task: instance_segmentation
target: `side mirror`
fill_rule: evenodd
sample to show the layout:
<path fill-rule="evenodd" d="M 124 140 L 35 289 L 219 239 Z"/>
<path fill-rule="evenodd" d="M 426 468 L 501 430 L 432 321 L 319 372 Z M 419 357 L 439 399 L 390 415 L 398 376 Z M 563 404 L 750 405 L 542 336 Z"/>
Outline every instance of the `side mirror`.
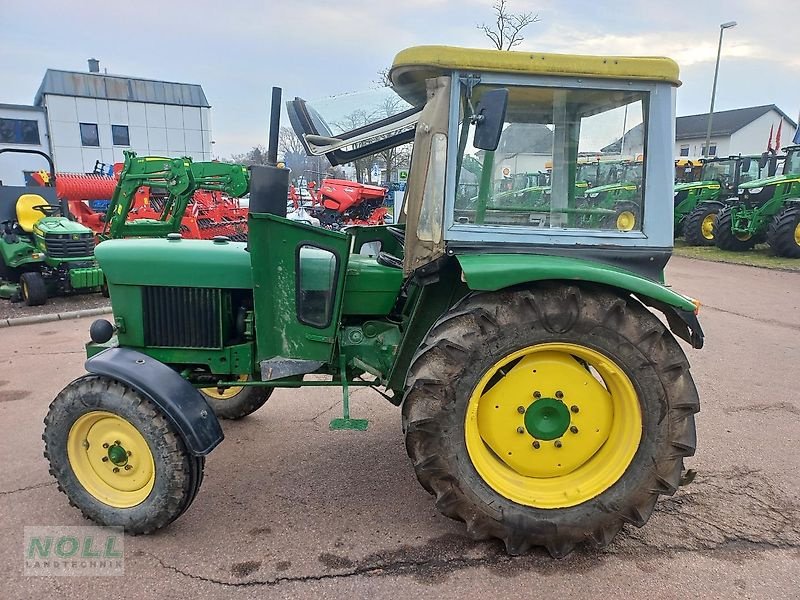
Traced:
<path fill-rule="evenodd" d="M 751 166 L 752 160 L 750 157 L 746 157 L 742 159 L 741 164 L 741 170 L 746 172 L 750 170 Z"/>
<path fill-rule="evenodd" d="M 483 94 L 474 114 L 470 117 L 470 121 L 476 126 L 473 142 L 474 147 L 488 151 L 493 151 L 497 149 L 505 120 L 509 91 L 504 88 L 487 91 Z"/>

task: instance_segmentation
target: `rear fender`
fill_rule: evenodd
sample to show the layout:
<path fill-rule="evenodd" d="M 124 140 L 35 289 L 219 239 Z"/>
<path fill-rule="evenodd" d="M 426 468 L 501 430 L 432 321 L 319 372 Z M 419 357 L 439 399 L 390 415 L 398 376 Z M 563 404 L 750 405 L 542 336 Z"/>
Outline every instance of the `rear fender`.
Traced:
<path fill-rule="evenodd" d="M 218 420 L 200 392 L 176 372 L 164 364 L 142 353 L 125 348 L 116 347 L 107 349 L 87 360 L 84 366 L 89 373 L 106 376 L 128 385 L 151 400 L 158 406 L 177 429 L 188 449 L 195 456 L 205 456 L 221 442 L 224 436 Z"/>

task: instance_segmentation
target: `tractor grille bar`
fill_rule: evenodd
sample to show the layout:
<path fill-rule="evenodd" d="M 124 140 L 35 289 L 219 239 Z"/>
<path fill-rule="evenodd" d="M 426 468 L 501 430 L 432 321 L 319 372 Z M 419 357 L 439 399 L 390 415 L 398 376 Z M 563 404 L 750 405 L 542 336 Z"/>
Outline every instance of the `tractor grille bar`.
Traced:
<path fill-rule="evenodd" d="M 49 256 L 53 258 L 77 258 L 90 257 L 93 253 L 95 244 L 93 233 L 86 233 L 84 234 L 46 234 L 45 239 L 46 251 Z"/>
<path fill-rule="evenodd" d="M 143 287 L 143 311 L 144 341 L 146 346 L 197 348 L 218 348 L 222 346 L 221 337 L 221 289 L 195 288 Z"/>

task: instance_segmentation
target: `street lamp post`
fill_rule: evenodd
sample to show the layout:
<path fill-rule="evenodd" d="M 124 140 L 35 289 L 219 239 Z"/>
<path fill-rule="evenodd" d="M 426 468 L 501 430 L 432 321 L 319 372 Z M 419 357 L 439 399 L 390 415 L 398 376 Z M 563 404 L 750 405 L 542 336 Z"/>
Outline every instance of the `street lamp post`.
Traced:
<path fill-rule="evenodd" d="M 714 108 L 715 97 L 718 75 L 721 52 L 724 29 L 735 27 L 737 25 L 736 21 L 721 23 L 715 69 L 713 81 L 710 108 L 708 119 L 707 131 L 703 153 L 703 158 L 708 158 Z"/>

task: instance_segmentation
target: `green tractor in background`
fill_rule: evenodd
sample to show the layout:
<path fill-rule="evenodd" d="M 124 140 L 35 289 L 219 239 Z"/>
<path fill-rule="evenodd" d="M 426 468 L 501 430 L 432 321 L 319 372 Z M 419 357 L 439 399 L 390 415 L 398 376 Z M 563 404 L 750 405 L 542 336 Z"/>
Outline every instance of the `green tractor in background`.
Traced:
<path fill-rule="evenodd" d="M 676 184 L 674 190 L 674 228 L 676 237 L 683 236 L 688 244 L 698 246 L 714 245 L 713 226 L 718 214 L 727 204 L 728 199 L 735 196 L 740 185 L 760 177 L 763 170 L 767 164 L 771 165 L 770 175 L 774 174 L 776 161 L 759 156 L 741 156 L 701 159 L 702 168 L 699 181 Z"/>
<path fill-rule="evenodd" d="M 721 210 L 714 226 L 714 242 L 720 249 L 734 251 L 745 251 L 753 248 L 757 243 L 766 240 L 775 255 L 792 258 L 800 258 L 800 145 L 794 145 L 782 149 L 786 153 L 782 174 L 743 183 L 737 188 L 738 196 L 730 200 L 730 204 Z"/>
<path fill-rule="evenodd" d="M 355 130 L 334 134 L 317 108 L 297 97 L 287 105 L 290 121 L 308 152 L 340 165 L 413 141 L 412 165 L 399 225 L 328 231 L 285 218 L 289 172 L 277 163 L 281 90 L 273 89 L 268 166 L 250 167 L 249 240 L 132 239 L 103 241 L 96 253 L 108 279 L 115 320 L 92 323 L 85 375 L 68 384 L 53 401 L 45 420 L 45 455 L 60 489 L 87 518 L 137 534 L 158 530 L 183 514 L 199 492 L 206 456 L 224 439 L 220 423 L 198 388 L 253 388 L 265 399 L 276 387 L 294 390 L 300 403 L 304 386 L 341 388 L 344 414 L 330 423 L 332 429 L 365 429 L 367 422 L 349 415 L 349 388 L 371 387 L 400 409 L 406 448 L 417 477 L 443 515 L 463 521 L 472 539 L 500 538 L 511 555 L 542 545 L 555 557 L 565 556 L 578 544 L 606 547 L 625 524 L 644 526 L 660 495 L 671 495 L 692 478 L 682 462 L 695 452 L 698 397 L 679 338 L 698 349 L 705 339 L 697 318 L 699 303 L 660 283 L 672 249 L 672 127 L 678 66 L 669 59 L 571 56 L 427 46 L 398 53 L 389 74 L 393 86 L 376 92 L 394 94 L 408 109 Z M 623 129 L 623 115 L 635 110 L 646 120 L 647 175 L 635 198 L 641 218 L 630 231 L 603 229 L 581 221 L 575 182 L 579 140 L 591 140 L 590 152 L 611 142 L 605 132 Z M 515 123 L 552 126 L 554 137 L 552 184 L 546 224 L 530 209 L 511 222 L 487 209 L 496 192 L 497 168 L 510 157 L 499 150 L 501 137 Z M 478 196 L 474 206 L 456 206 L 466 163 L 477 173 Z"/>
<path fill-rule="evenodd" d="M 605 172 L 603 176 L 598 177 L 599 185 L 589 187 L 585 190 L 583 204 L 586 209 L 594 210 L 594 213 L 587 213 L 586 218 L 591 226 L 616 229 L 620 231 L 632 231 L 639 226 L 641 218 L 641 207 L 638 200 L 643 182 L 643 162 L 639 160 L 622 160 L 598 163 L 598 170 L 602 164 Z"/>
<path fill-rule="evenodd" d="M 45 304 L 48 297 L 76 292 L 95 292 L 103 289 L 104 275 L 94 259 L 95 237 L 90 229 L 70 219 L 66 204 L 60 204 L 55 192 L 55 175 L 52 159 L 45 153 L 34 150 L 4 148 L 0 153 L 19 153 L 39 155 L 47 160 L 50 170 L 50 187 L 32 186 L 0 186 L 0 298 L 23 301 L 30 306 Z"/>

